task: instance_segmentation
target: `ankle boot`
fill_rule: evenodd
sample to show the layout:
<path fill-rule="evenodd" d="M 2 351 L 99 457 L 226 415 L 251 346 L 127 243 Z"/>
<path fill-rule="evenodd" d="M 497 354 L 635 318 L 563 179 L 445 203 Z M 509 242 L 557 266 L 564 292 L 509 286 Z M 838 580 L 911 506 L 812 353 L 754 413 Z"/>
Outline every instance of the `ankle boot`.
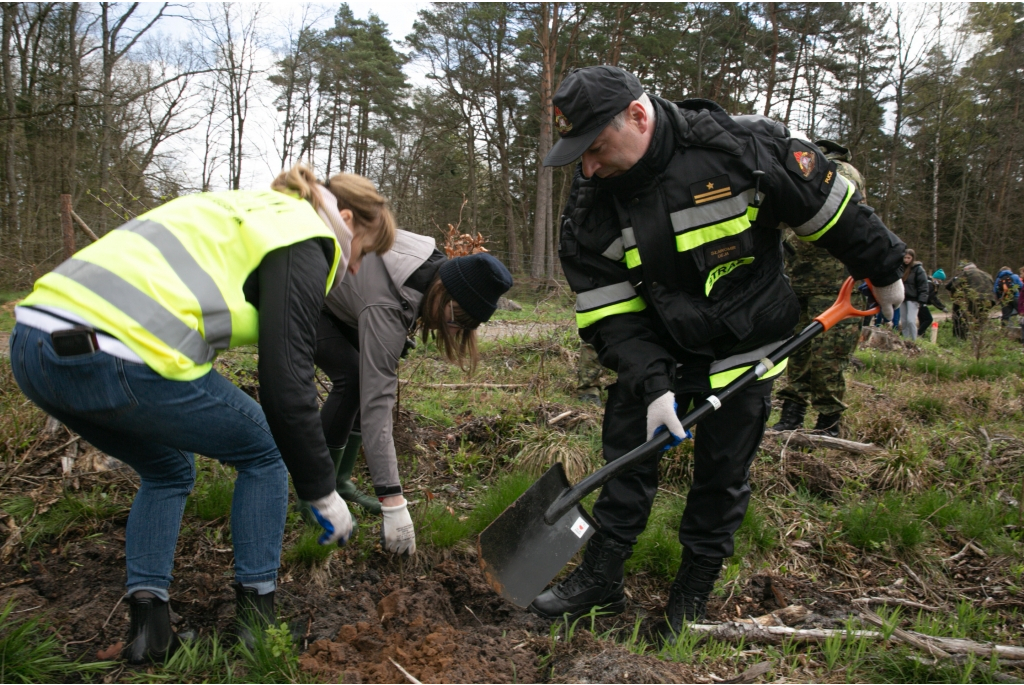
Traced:
<path fill-rule="evenodd" d="M 819 413 L 814 431 L 823 433 L 832 437 L 839 437 L 840 429 L 840 424 L 842 413 L 828 414 L 823 414 Z"/>
<path fill-rule="evenodd" d="M 238 641 L 244 644 L 251 652 L 254 648 L 258 634 L 262 632 L 264 628 L 275 623 L 276 615 L 274 604 L 275 591 L 261 595 L 254 589 L 237 583 L 233 585 L 236 595 L 236 614 L 234 634 Z"/>
<path fill-rule="evenodd" d="M 362 442 L 362 437 L 360 432 L 353 431 L 350 435 L 347 444 L 341 448 L 330 448 L 336 471 L 336 489 L 339 495 L 347 501 L 356 503 L 369 513 L 381 514 L 381 504 L 376 497 L 361 492 L 351 480 L 352 473 Z"/>
<path fill-rule="evenodd" d="M 550 588 L 536 598 L 529 607 L 533 613 L 548 619 L 557 619 L 568 614 L 571 621 L 587 613 L 595 606 L 617 615 L 625 609 L 624 580 L 624 562 L 632 555 L 632 547 L 609 538 L 598 532 L 592 537 L 587 546 L 582 563 L 562 582 Z"/>
<path fill-rule="evenodd" d="M 783 404 L 780 420 L 772 428 L 776 431 L 783 431 L 794 430 L 802 428 L 807 407 L 791 400 L 785 400 Z"/>
<path fill-rule="evenodd" d="M 675 579 L 670 588 L 670 596 L 665 612 L 665 623 L 660 632 L 661 638 L 668 644 L 674 644 L 676 636 L 680 633 L 684 622 L 696 622 L 704 619 L 709 596 L 720 573 L 723 562 L 723 558 L 694 554 L 684 546 L 682 562 Z"/>
<path fill-rule="evenodd" d="M 130 627 L 128 643 L 124 653 L 129 664 L 138 665 L 148 662 L 163 662 L 176 651 L 180 644 L 178 639 L 171 627 L 168 603 L 146 592 L 144 597 L 137 597 L 138 593 L 128 596 L 130 612 Z"/>

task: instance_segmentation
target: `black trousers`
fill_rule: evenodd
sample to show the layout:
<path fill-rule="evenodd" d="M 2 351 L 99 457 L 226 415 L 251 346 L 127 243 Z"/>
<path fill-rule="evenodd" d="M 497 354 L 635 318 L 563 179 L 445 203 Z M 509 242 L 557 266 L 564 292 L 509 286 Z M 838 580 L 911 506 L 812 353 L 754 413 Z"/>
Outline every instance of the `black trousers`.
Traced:
<path fill-rule="evenodd" d="M 679 541 L 694 553 L 718 557 L 730 557 L 734 554 L 733 535 L 742 523 L 750 498 L 749 473 L 751 464 L 759 446 L 770 412 L 772 379 L 753 384 L 732 398 L 698 425 L 695 434 L 693 479 L 679 530 Z M 623 543 L 635 545 L 637 536 L 645 529 L 657 490 L 660 455 L 636 466 L 604 486 L 594 507 L 593 515 L 604 533 Z M 609 462 L 624 455 L 646 440 L 646 405 L 615 383 L 610 387 L 603 425 L 604 458 Z M 705 396 L 684 395 L 676 392 L 680 417 L 693 399 L 695 407 Z"/>
<path fill-rule="evenodd" d="M 927 304 L 921 304 L 918 313 L 918 337 L 923 337 L 925 333 L 929 328 L 933 322 L 933 317 Z"/>
<path fill-rule="evenodd" d="M 332 383 L 332 388 L 321 409 L 320 418 L 328 447 L 336 448 L 345 445 L 352 430 L 358 430 L 358 416 L 360 404 L 359 387 L 359 361 L 358 340 L 355 329 L 345 324 L 329 313 L 322 311 L 318 325 L 317 336 L 317 346 L 314 356 L 315 364 L 327 374 Z"/>

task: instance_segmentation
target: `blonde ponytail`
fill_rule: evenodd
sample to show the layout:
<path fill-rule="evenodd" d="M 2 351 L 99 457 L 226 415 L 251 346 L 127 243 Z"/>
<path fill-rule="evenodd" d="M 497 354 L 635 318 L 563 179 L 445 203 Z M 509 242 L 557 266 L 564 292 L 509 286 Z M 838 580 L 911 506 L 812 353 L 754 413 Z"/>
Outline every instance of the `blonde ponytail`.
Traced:
<path fill-rule="evenodd" d="M 319 182 L 311 169 L 301 163 L 296 164 L 287 171 L 282 171 L 273 181 L 270 186 L 272 190 L 296 196 L 311 203 L 314 208 L 319 211 L 323 206 L 315 189 Z"/>
<path fill-rule="evenodd" d="M 347 209 L 352 212 L 356 224 L 366 229 L 369 239 L 364 245 L 365 251 L 382 254 L 391 249 L 395 239 L 396 223 L 388 205 L 387 199 L 378 193 L 377 189 L 369 179 L 356 174 L 340 173 L 331 177 L 327 185 L 331 192 L 338 200 L 339 209 Z"/>

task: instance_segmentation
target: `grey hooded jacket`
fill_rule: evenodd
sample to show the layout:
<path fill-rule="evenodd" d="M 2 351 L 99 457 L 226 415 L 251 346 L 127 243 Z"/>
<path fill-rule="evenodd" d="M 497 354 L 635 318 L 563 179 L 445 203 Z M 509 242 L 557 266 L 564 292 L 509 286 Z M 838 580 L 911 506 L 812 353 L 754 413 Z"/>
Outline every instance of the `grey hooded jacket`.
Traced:
<path fill-rule="evenodd" d="M 436 250 L 435 239 L 398 229 L 394 247 L 382 256 L 366 254 L 357 275 L 349 274 L 329 292 L 325 302 L 328 310 L 344 323 L 357 329 L 359 346 L 360 423 L 368 466 L 376 490 L 391 489 L 400 485 L 396 451 L 392 434 L 393 427 L 392 412 L 396 399 L 399 361 L 408 334 L 416 324 L 424 294 L 406 285 L 408 279 Z"/>

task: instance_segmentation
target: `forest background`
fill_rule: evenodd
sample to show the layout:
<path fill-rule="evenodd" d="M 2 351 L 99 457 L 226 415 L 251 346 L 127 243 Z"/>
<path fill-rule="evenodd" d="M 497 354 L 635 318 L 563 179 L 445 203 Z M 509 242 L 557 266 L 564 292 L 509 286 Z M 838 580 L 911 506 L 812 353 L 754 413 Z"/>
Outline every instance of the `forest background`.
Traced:
<path fill-rule="evenodd" d="M 987 270 L 1024 263 L 1020 228 L 1023 211 L 1024 134 L 1020 106 L 1024 69 L 1024 4 L 542 3 L 434 3 L 420 11 L 409 35 L 395 38 L 375 14 L 359 20 L 348 5 L 302 5 L 290 25 L 259 4 L 3 3 L 0 62 L 0 287 L 24 288 L 63 259 L 59 195 L 70 194 L 76 212 L 99 236 L 167 199 L 189 192 L 263 186 L 254 171 L 306 162 L 323 178 L 341 170 L 366 175 L 390 198 L 402 227 L 440 238 L 448 222 L 487 236 L 490 248 L 516 272 L 543 279 L 557 276 L 557 220 L 574 168 L 545 169 L 538 163 L 553 143 L 551 96 L 571 68 L 604 63 L 634 71 L 649 91 L 670 99 L 709 98 L 733 114 L 760 113 L 782 121 L 811 140 L 826 136 L 850 147 L 867 183 L 869 202 L 932 270 L 969 258 Z M 271 135 L 254 135 L 254 121 L 270 113 Z"/>

